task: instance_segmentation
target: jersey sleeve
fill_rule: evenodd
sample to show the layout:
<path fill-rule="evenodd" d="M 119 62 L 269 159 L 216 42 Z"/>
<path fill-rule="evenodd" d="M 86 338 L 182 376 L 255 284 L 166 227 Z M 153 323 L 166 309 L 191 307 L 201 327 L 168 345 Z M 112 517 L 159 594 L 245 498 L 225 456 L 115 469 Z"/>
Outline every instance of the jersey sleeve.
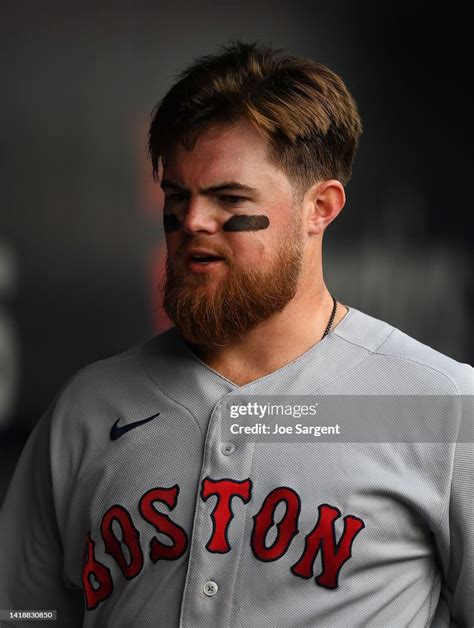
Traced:
<path fill-rule="evenodd" d="M 67 588 L 63 578 L 63 556 L 61 536 L 56 517 L 51 472 L 50 435 L 55 403 L 53 403 L 44 414 L 31 433 L 18 462 L 0 513 L 0 611 L 25 610 L 57 610 L 58 625 L 74 627 L 82 625 L 83 613 L 83 593 L 77 589 Z M 37 626 L 39 621 L 9 621 L 5 617 L 0 625 L 16 627 Z"/>
<path fill-rule="evenodd" d="M 432 627 L 444 626 L 459 627 L 472 626 L 474 622 L 474 534 L 473 530 L 474 512 L 474 445 L 472 441 L 473 423 L 472 409 L 473 404 L 471 396 L 463 414 L 461 427 L 464 434 L 463 441 L 456 444 L 452 473 L 452 478 L 449 497 L 447 501 L 442 521 L 436 533 L 437 548 L 439 552 L 443 576 L 440 603 Z"/>

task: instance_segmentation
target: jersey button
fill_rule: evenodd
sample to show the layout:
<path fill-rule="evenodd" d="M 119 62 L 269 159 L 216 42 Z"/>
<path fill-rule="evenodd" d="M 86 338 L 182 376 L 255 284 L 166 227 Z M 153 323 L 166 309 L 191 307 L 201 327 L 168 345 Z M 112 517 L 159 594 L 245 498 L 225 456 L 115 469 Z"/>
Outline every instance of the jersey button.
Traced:
<path fill-rule="evenodd" d="M 222 454 L 226 456 L 230 456 L 235 450 L 235 444 L 231 442 L 225 442 L 221 444 L 221 450 Z"/>
<path fill-rule="evenodd" d="M 203 589 L 204 594 L 210 597 L 214 596 L 217 593 L 218 589 L 218 584 L 213 581 L 209 581 L 204 584 Z"/>

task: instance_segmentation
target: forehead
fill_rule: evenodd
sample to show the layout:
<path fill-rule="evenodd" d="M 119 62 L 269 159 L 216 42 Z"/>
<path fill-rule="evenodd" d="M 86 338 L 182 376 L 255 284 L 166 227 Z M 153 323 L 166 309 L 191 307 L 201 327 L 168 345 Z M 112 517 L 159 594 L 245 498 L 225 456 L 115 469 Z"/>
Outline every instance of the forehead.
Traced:
<path fill-rule="evenodd" d="M 284 173 L 268 160 L 268 141 L 249 121 L 241 120 L 231 125 L 214 126 L 200 134 L 191 150 L 186 149 L 181 143 L 176 144 L 167 155 L 163 171 L 163 177 L 187 186 L 207 187 L 222 181 L 235 181 L 259 188 L 266 185 L 285 184 L 289 185 L 289 181 Z"/>

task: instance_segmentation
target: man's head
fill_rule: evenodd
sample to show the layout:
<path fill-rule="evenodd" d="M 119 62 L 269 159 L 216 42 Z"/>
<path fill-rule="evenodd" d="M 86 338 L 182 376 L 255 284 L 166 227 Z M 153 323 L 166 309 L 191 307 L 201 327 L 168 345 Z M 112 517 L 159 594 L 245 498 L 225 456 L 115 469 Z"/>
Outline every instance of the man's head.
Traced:
<path fill-rule="evenodd" d="M 232 336 L 240 336 L 285 307 L 300 287 L 306 261 L 314 255 L 315 247 L 308 240 L 318 238 L 345 203 L 343 184 L 348 182 L 361 128 L 355 104 L 340 78 L 324 66 L 309 60 L 278 57 L 277 52 L 254 45 L 238 43 L 225 49 L 223 54 L 200 59 L 183 73 L 155 111 L 149 134 L 149 146 L 155 179 L 162 165 L 161 183 L 165 193 L 165 227 L 168 251 L 168 271 L 164 299 L 165 309 L 188 341 L 200 344 L 227 342 Z M 194 259 L 206 253 L 219 256 L 215 261 Z"/>

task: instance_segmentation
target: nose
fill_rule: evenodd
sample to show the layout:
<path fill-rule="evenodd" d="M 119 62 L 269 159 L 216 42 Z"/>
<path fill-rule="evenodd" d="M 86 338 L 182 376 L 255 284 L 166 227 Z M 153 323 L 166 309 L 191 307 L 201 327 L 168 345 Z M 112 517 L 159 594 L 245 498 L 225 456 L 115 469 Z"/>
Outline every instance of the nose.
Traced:
<path fill-rule="evenodd" d="M 218 231 L 219 225 L 217 218 L 211 204 L 203 198 L 195 198 L 189 200 L 183 222 L 183 230 L 189 234 L 203 233 L 212 234 Z"/>

